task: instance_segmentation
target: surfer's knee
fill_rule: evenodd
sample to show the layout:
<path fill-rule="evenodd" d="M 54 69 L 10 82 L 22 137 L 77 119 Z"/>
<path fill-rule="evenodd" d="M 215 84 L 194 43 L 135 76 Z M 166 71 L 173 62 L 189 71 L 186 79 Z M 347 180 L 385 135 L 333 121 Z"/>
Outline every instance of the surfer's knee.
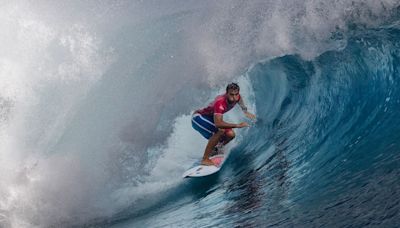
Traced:
<path fill-rule="evenodd" d="M 226 138 L 227 136 L 230 140 L 231 139 L 235 138 L 235 132 L 231 129 L 227 130 L 225 132 Z"/>

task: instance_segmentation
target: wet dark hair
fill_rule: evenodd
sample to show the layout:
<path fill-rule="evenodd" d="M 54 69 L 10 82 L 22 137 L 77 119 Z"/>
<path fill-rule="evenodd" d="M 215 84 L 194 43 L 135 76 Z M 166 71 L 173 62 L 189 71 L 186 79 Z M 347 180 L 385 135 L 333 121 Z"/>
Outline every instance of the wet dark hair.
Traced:
<path fill-rule="evenodd" d="M 236 83 L 231 83 L 229 84 L 228 84 L 226 88 L 226 92 L 228 92 L 230 90 L 236 90 L 240 91 L 240 88 L 238 84 Z"/>

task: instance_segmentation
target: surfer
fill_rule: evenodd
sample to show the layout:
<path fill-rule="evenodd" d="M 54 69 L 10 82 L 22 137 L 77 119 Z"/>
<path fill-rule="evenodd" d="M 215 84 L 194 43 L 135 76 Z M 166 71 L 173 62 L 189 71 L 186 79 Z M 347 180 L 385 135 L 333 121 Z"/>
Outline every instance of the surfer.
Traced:
<path fill-rule="evenodd" d="M 219 148 L 228 143 L 235 137 L 235 133 L 232 128 L 240 128 L 249 127 L 249 123 L 243 122 L 237 124 L 225 122 L 223 119 L 223 114 L 229 111 L 237 104 L 239 105 L 246 116 L 251 119 L 255 119 L 257 117 L 248 111 L 239 93 L 240 89 L 239 85 L 235 83 L 229 83 L 226 88 L 226 93 L 218 96 L 206 108 L 200 109 L 195 111 L 192 117 L 192 127 L 200 133 L 204 137 L 209 140 L 205 150 L 201 164 L 206 165 L 214 165 L 212 161 L 208 158 L 215 147 Z"/>

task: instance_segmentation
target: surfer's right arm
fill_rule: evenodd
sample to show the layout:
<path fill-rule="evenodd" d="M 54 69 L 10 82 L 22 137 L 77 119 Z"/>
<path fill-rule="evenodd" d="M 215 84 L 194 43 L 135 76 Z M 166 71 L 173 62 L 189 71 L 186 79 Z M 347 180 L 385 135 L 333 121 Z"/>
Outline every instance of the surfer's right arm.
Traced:
<path fill-rule="evenodd" d="M 224 121 L 223 120 L 223 115 L 218 113 L 214 114 L 214 123 L 217 128 L 221 129 L 238 128 L 249 127 L 249 124 L 245 122 L 242 122 L 238 124 L 228 123 Z"/>

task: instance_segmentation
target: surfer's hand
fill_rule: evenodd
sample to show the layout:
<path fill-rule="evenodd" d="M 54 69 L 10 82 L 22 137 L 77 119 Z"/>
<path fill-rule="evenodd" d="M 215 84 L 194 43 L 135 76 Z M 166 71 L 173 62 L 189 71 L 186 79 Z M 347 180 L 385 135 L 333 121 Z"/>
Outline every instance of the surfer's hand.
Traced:
<path fill-rule="evenodd" d="M 255 120 L 256 118 L 257 117 L 253 114 L 249 112 L 245 112 L 246 117 L 251 118 L 249 119 Z"/>
<path fill-rule="evenodd" d="M 237 128 L 240 128 L 249 127 L 249 124 L 247 122 L 243 122 L 239 124 L 237 124 Z"/>

